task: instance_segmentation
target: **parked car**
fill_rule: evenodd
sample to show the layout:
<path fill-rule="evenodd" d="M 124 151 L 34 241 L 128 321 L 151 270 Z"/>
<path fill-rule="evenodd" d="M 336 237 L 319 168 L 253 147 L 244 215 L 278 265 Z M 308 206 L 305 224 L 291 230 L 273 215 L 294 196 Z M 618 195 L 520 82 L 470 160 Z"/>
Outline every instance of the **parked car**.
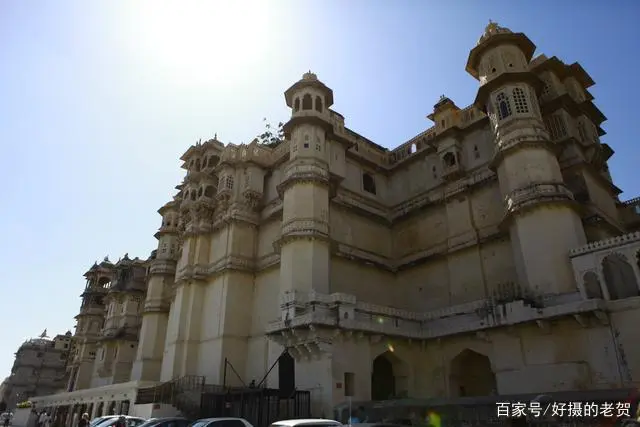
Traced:
<path fill-rule="evenodd" d="M 413 424 L 409 424 L 399 423 L 392 421 L 388 422 L 384 421 L 386 422 L 364 423 L 359 423 L 351 424 L 351 427 L 401 427 L 411 425 Z"/>
<path fill-rule="evenodd" d="M 328 419 L 295 419 L 291 420 L 284 420 L 275 422 L 271 424 L 271 427 L 334 427 L 343 426 L 343 424 L 337 421 Z"/>
<path fill-rule="evenodd" d="M 185 418 L 181 417 L 166 417 L 162 418 L 154 418 L 147 421 L 138 427 L 188 427 L 191 423 L 191 421 Z"/>
<path fill-rule="evenodd" d="M 118 415 L 107 415 L 109 416 L 105 416 L 97 417 L 90 421 L 89 427 L 95 427 L 99 424 L 107 420 L 108 419 L 114 418 L 118 418 L 120 416 Z"/>
<path fill-rule="evenodd" d="M 138 417 L 119 415 L 120 416 L 111 417 L 103 421 L 94 427 L 113 427 L 118 421 L 120 417 L 124 417 L 126 422 L 126 427 L 138 427 L 147 421 L 146 419 Z"/>
<path fill-rule="evenodd" d="M 246 420 L 242 418 L 223 417 L 225 418 L 211 418 L 201 419 L 194 422 L 190 427 L 253 427 L 253 425 Z"/>

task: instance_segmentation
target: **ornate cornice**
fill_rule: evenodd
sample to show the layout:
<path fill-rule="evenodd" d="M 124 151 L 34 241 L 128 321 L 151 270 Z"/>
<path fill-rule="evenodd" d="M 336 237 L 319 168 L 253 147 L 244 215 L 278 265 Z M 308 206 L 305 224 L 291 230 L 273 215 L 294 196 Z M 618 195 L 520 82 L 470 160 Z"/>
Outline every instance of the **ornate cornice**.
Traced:
<path fill-rule="evenodd" d="M 176 276 L 176 286 L 182 285 L 188 282 L 197 281 L 204 282 L 207 278 L 216 276 L 230 271 L 253 272 L 255 268 L 255 263 L 253 259 L 247 257 L 228 255 L 210 264 L 201 264 L 185 266 L 179 270 Z"/>
<path fill-rule="evenodd" d="M 508 222 L 513 216 L 527 211 L 540 205 L 559 204 L 568 205 L 575 208 L 577 205 L 570 190 L 566 187 L 564 183 L 551 182 L 547 183 L 537 183 L 518 189 L 511 191 L 505 198 L 505 216 L 504 221 Z"/>
<path fill-rule="evenodd" d="M 278 252 L 280 251 L 283 245 L 295 240 L 320 240 L 329 241 L 329 224 L 327 221 L 315 218 L 297 218 L 288 221 L 282 225 L 281 237 L 273 243 L 274 249 Z"/>
<path fill-rule="evenodd" d="M 152 275 L 164 275 L 171 276 L 175 275 L 176 267 L 177 262 L 175 260 L 167 259 L 161 259 L 157 258 L 152 261 L 149 273 Z"/>
<path fill-rule="evenodd" d="M 265 270 L 272 267 L 278 266 L 280 262 L 280 255 L 277 253 L 270 253 L 259 258 L 256 262 L 256 271 Z"/>
<path fill-rule="evenodd" d="M 556 156 L 559 151 L 558 146 L 551 142 L 549 135 L 545 128 L 541 124 L 537 124 L 526 129 L 527 133 L 523 134 L 518 132 L 506 130 L 500 132 L 497 138 L 497 143 L 493 158 L 489 164 L 490 169 L 495 170 L 503 159 L 509 154 L 515 151 L 530 148 L 541 148 L 549 151 Z"/>
<path fill-rule="evenodd" d="M 284 194 L 288 188 L 295 184 L 306 183 L 315 183 L 329 187 L 330 185 L 330 175 L 326 164 L 316 160 L 302 159 L 297 159 L 285 169 L 284 174 L 283 181 L 276 187 L 280 198 L 284 199 Z"/>

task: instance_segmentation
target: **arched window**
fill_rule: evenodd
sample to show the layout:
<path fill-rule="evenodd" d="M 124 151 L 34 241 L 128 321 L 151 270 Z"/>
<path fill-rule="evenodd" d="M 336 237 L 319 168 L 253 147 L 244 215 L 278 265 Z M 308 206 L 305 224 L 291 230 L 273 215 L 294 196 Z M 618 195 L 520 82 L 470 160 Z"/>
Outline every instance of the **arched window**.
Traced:
<path fill-rule="evenodd" d="M 367 173 L 363 173 L 362 179 L 364 191 L 368 192 L 372 194 L 376 194 L 376 186 L 374 177 L 371 174 Z"/>
<path fill-rule="evenodd" d="M 322 112 L 323 110 L 322 99 L 320 96 L 316 96 L 315 103 L 315 110 L 319 112 Z"/>
<path fill-rule="evenodd" d="M 477 145 L 474 145 L 473 150 L 475 159 L 479 159 L 480 158 L 480 154 L 479 149 Z"/>
<path fill-rule="evenodd" d="M 432 175 L 434 179 L 437 179 L 437 170 L 436 166 L 432 166 Z"/>
<path fill-rule="evenodd" d="M 624 256 L 617 253 L 613 253 L 605 257 L 602 263 L 604 279 L 609 292 L 610 298 L 613 300 L 634 297 L 640 295 L 640 290 L 632 266 Z"/>
<path fill-rule="evenodd" d="M 451 152 L 447 152 L 443 157 L 443 160 L 445 164 L 445 166 L 450 167 L 451 167 L 456 165 L 456 158 L 455 154 Z"/>
<path fill-rule="evenodd" d="M 300 110 L 300 99 L 298 98 L 296 98 L 294 102 L 294 111 L 296 112 Z"/>
<path fill-rule="evenodd" d="M 496 99 L 499 121 L 508 117 L 512 114 L 511 108 L 508 97 L 502 92 L 496 96 Z"/>
<path fill-rule="evenodd" d="M 417 145 L 414 143 L 412 143 L 409 150 L 409 154 L 413 154 L 417 152 Z"/>
<path fill-rule="evenodd" d="M 207 186 L 204 192 L 204 195 L 207 197 L 213 197 L 214 193 L 214 187 L 212 186 Z"/>
<path fill-rule="evenodd" d="M 203 193 L 203 189 L 201 186 L 198 190 L 198 197 L 201 197 Z"/>
<path fill-rule="evenodd" d="M 525 93 L 521 88 L 513 88 L 513 96 L 516 112 L 519 114 L 524 113 L 528 113 L 529 111 L 528 105 Z"/>
<path fill-rule="evenodd" d="M 196 199 L 196 191 L 194 190 L 190 192 L 190 197 L 192 201 L 195 201 Z"/>
<path fill-rule="evenodd" d="M 196 161 L 196 170 L 199 171 L 201 170 L 201 161 L 202 160 L 198 159 Z"/>
<path fill-rule="evenodd" d="M 312 98 L 310 94 L 306 94 L 303 96 L 302 105 L 302 109 L 305 110 L 312 110 L 313 106 L 312 105 Z"/>

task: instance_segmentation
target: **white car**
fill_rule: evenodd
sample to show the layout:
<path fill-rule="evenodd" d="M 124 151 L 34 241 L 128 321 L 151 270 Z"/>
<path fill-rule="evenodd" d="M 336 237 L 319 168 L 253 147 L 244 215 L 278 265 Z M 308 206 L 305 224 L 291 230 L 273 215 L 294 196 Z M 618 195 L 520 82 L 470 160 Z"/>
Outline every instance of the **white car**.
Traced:
<path fill-rule="evenodd" d="M 200 419 L 191 424 L 190 427 L 253 427 L 253 425 L 246 420 L 242 418 L 237 418 L 228 417 L 224 418 L 212 418 Z"/>
<path fill-rule="evenodd" d="M 118 416 L 114 417 L 108 418 L 99 423 L 96 427 L 111 427 L 115 425 L 121 417 L 125 418 L 126 427 L 137 427 L 146 422 L 147 420 L 143 418 L 130 416 Z"/>
<path fill-rule="evenodd" d="M 291 420 L 285 420 L 279 421 L 272 423 L 270 427 L 340 427 L 344 425 L 338 421 L 327 419 L 293 419 Z"/>
<path fill-rule="evenodd" d="M 107 416 L 103 416 L 95 418 L 90 422 L 89 427 L 94 427 L 109 419 L 116 418 L 120 417 L 118 416 L 120 415 L 109 415 Z"/>

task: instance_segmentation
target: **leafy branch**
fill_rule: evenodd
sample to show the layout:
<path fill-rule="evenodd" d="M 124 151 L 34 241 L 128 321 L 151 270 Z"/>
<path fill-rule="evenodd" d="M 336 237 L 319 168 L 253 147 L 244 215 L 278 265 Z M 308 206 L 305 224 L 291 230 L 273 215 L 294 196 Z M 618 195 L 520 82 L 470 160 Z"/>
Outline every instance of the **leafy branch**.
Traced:
<path fill-rule="evenodd" d="M 270 123 L 264 117 L 263 121 L 265 124 L 265 131 L 256 137 L 260 143 L 270 147 L 270 148 L 274 148 L 284 141 L 284 136 L 283 123 L 279 122 L 277 126 L 274 126 Z"/>

